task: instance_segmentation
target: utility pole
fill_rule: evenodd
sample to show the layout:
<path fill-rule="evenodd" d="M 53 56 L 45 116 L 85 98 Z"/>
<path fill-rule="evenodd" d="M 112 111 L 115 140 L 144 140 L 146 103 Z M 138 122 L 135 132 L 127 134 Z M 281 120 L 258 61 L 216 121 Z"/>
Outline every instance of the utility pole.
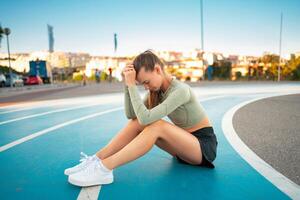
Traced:
<path fill-rule="evenodd" d="M 208 63 L 204 62 L 204 26 L 203 21 L 204 23 L 203 12 L 203 0 L 200 0 L 200 10 L 201 14 L 200 12 L 201 18 L 201 42 L 202 58 L 202 64 L 203 76 L 203 80 L 205 80 L 205 76 L 208 66 L 208 64 L 206 67 L 206 64 Z"/>
<path fill-rule="evenodd" d="M 283 17 L 283 13 L 281 13 L 280 28 L 280 33 L 279 48 L 279 58 L 278 73 L 278 82 L 280 81 L 281 71 L 281 58 L 282 42 L 282 31 Z"/>
<path fill-rule="evenodd" d="M 51 74 L 50 77 L 50 83 L 52 86 L 53 82 L 53 76 L 52 67 L 51 63 L 54 50 L 54 41 L 53 26 L 52 26 L 48 24 L 47 23 L 48 36 L 48 40 L 49 48 L 48 53 L 49 51 L 49 66 L 51 67 L 49 67 L 51 71 L 50 74 Z M 47 69 L 47 65 L 46 63 L 46 67 Z"/>
<path fill-rule="evenodd" d="M 203 18 L 203 0 L 200 0 L 201 15 L 201 48 L 203 52 L 204 50 L 204 33 Z"/>

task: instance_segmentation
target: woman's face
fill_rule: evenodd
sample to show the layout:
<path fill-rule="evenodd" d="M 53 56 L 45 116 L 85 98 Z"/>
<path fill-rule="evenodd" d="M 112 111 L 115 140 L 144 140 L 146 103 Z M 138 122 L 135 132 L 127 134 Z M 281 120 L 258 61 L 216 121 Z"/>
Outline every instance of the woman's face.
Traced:
<path fill-rule="evenodd" d="M 162 71 L 159 65 L 155 65 L 154 70 L 152 71 L 145 71 L 145 67 L 142 67 L 139 72 L 136 79 L 139 84 L 144 85 L 145 90 L 156 91 L 158 91 L 161 87 L 163 78 L 162 75 Z"/>

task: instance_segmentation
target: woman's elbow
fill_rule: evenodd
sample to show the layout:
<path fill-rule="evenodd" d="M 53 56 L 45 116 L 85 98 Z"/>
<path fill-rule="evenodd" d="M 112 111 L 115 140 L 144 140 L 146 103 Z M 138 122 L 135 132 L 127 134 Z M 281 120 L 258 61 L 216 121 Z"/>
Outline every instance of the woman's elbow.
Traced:
<path fill-rule="evenodd" d="M 132 119 L 132 117 L 126 114 L 126 116 L 128 120 L 131 119 Z"/>
<path fill-rule="evenodd" d="M 129 119 L 135 119 L 136 117 L 136 116 L 129 112 L 125 112 L 125 114 L 128 120 Z"/>
<path fill-rule="evenodd" d="M 140 125 L 145 126 L 149 124 L 149 121 L 142 118 L 137 118 Z"/>

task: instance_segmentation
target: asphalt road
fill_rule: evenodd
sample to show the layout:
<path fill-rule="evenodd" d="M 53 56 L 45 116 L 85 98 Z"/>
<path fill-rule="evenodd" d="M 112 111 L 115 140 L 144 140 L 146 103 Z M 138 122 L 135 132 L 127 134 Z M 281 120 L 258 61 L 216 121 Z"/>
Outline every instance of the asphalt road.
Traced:
<path fill-rule="evenodd" d="M 278 171 L 299 185 L 300 185 L 300 149 L 299 151 L 300 143 L 300 94 L 295 95 L 289 95 L 265 99 L 246 105 L 236 112 L 233 119 L 233 125 L 237 133 L 244 143 L 260 157 Z"/>

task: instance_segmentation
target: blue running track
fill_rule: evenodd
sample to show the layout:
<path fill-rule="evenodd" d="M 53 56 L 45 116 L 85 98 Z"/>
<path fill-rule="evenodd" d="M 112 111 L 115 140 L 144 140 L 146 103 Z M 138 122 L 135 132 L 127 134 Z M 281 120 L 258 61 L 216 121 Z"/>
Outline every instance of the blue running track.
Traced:
<path fill-rule="evenodd" d="M 68 109 L 43 115 L 0 124 L 0 199 L 77 199 L 82 189 L 68 183 L 67 178 L 63 173 L 65 168 L 72 166 L 78 163 L 80 151 L 91 155 L 107 144 L 110 140 L 127 122 L 123 109 L 115 109 L 123 106 L 123 98 L 122 94 L 112 96 L 118 100 L 111 102 L 103 99 L 101 95 L 94 98 L 102 104 L 75 109 Z M 289 195 L 283 192 L 258 172 L 235 151 L 226 138 L 222 129 L 222 119 L 225 113 L 237 104 L 259 97 L 266 97 L 278 93 L 284 94 L 289 92 L 300 93 L 300 84 L 288 84 L 287 85 L 270 88 L 258 85 L 247 88 L 248 92 L 241 87 L 210 89 L 203 90 L 199 88 L 194 89 L 212 122 L 219 142 L 215 169 L 210 169 L 181 164 L 165 152 L 155 146 L 147 155 L 114 170 L 114 183 L 99 188 L 98 199 L 194 199 L 290 199 Z M 43 106 L 36 107 L 33 103 L 28 109 L 11 112 L 6 112 L 17 109 L 12 106 L 0 109 L 0 123 L 18 118 L 82 105 L 77 97 L 78 104 L 49 106 L 46 102 Z M 86 119 L 82 118 L 96 113 L 101 113 Z M 69 124 L 64 123 L 80 118 L 82 119 Z M 42 133 L 33 138 L 29 136 L 36 133 Z M 61 125 L 52 130 L 50 128 Z"/>

